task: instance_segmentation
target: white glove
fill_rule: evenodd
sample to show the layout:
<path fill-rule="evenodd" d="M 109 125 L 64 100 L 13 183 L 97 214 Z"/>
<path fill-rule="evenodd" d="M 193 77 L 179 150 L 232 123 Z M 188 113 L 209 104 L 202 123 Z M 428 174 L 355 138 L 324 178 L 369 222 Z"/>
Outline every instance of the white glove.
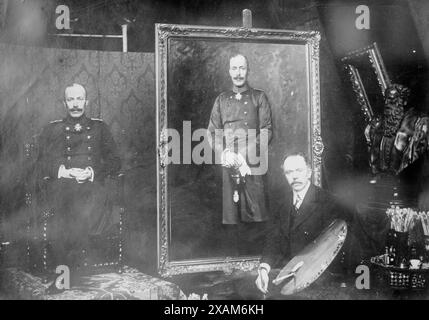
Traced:
<path fill-rule="evenodd" d="M 258 271 L 258 276 L 255 282 L 255 283 L 257 287 L 263 294 L 267 294 L 268 292 L 268 285 L 269 281 L 268 270 L 264 268 L 259 268 Z"/>
<path fill-rule="evenodd" d="M 240 164 L 239 163 L 238 159 L 237 154 L 233 152 L 226 148 L 222 154 L 222 166 L 229 167 L 227 168 L 234 167 L 239 167 Z"/>
<path fill-rule="evenodd" d="M 63 178 L 71 179 L 74 178 L 73 174 L 73 170 L 71 169 L 66 169 L 64 165 L 62 165 L 59 167 L 58 174 L 58 179 Z"/>
<path fill-rule="evenodd" d="M 241 176 L 245 177 L 247 175 L 251 175 L 251 171 L 249 166 L 247 164 L 244 158 L 241 154 L 238 154 L 237 156 L 239 164 L 239 169 Z"/>
<path fill-rule="evenodd" d="M 84 169 L 78 168 L 74 168 L 66 169 L 64 165 L 59 166 L 58 175 L 58 179 L 62 178 L 71 179 L 76 179 L 77 183 L 82 183 L 86 181 L 86 180 L 90 180 L 92 183 L 94 179 L 94 173 L 92 168 L 88 167 Z"/>
<path fill-rule="evenodd" d="M 90 167 L 88 167 L 83 170 L 81 169 L 77 169 L 80 171 L 76 171 L 76 173 L 74 176 L 77 182 L 79 183 L 83 183 L 88 180 L 92 182 L 94 178 L 94 173 L 92 168 Z"/>

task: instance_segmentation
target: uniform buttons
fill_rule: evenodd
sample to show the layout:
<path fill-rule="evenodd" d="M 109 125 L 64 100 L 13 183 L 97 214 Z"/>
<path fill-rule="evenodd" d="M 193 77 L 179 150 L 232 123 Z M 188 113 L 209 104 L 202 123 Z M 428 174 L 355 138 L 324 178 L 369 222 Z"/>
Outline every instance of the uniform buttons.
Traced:
<path fill-rule="evenodd" d="M 245 106 L 248 102 L 246 101 L 244 102 Z"/>
<path fill-rule="evenodd" d="M 230 96 L 230 99 L 234 98 L 232 97 L 234 96 Z"/>
<path fill-rule="evenodd" d="M 92 137 L 89 135 L 88 134 L 87 139 L 90 139 Z"/>
<path fill-rule="evenodd" d="M 244 123 L 247 127 L 248 123 L 247 122 Z"/>
<path fill-rule="evenodd" d="M 89 155 L 88 160 L 90 161 L 92 159 Z"/>
<path fill-rule="evenodd" d="M 66 139 L 69 140 L 70 138 L 70 136 L 66 136 Z"/>
<path fill-rule="evenodd" d="M 70 130 L 70 127 L 66 127 L 65 130 L 68 131 Z"/>
<path fill-rule="evenodd" d="M 91 146 L 88 146 L 88 147 L 89 152 L 92 148 Z"/>
<path fill-rule="evenodd" d="M 87 130 L 90 130 L 90 127 L 88 125 Z"/>
<path fill-rule="evenodd" d="M 67 151 L 71 151 L 71 147 L 67 147 Z"/>
<path fill-rule="evenodd" d="M 247 111 L 244 111 L 244 114 L 247 115 Z"/>
<path fill-rule="evenodd" d="M 306 235 L 308 235 L 308 232 L 306 231 L 303 233 Z"/>
<path fill-rule="evenodd" d="M 71 160 L 71 156 L 68 156 L 67 159 L 69 162 Z"/>

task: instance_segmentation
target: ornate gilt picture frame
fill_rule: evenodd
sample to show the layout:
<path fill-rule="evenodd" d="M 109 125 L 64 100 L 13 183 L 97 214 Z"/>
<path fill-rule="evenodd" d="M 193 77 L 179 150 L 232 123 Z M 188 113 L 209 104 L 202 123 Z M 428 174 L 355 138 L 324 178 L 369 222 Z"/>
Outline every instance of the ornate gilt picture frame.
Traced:
<path fill-rule="evenodd" d="M 281 156 L 287 149 L 298 146 L 307 150 L 311 158 L 313 173 L 313 183 L 321 186 L 321 158 L 323 147 L 320 129 L 319 62 L 319 33 L 314 31 L 297 31 L 180 25 L 156 24 L 156 31 L 157 149 L 158 227 L 158 273 L 166 277 L 178 274 L 213 271 L 232 272 L 236 269 L 250 270 L 258 266 L 260 255 L 243 256 L 230 254 L 228 246 L 221 243 L 223 228 L 217 207 L 223 207 L 218 201 L 218 194 L 222 186 L 218 181 L 217 166 L 213 164 L 185 162 L 184 158 L 195 146 L 195 140 L 185 148 L 184 134 L 189 130 L 206 128 L 215 97 L 229 86 L 228 66 L 230 53 L 240 51 L 248 57 L 250 66 L 249 84 L 265 91 L 271 103 L 274 132 L 274 137 L 269 149 L 268 186 L 269 193 L 280 186 L 284 177 L 280 169 Z M 183 163 L 172 163 L 172 138 L 169 134 L 171 129 L 179 134 L 183 149 L 178 157 Z"/>
<path fill-rule="evenodd" d="M 341 59 L 348 75 L 351 81 L 353 90 L 355 93 L 357 101 L 367 121 L 371 120 L 382 102 L 386 89 L 390 84 L 390 79 L 385 67 L 381 54 L 376 43 L 374 43 L 367 47 L 351 52 Z"/>

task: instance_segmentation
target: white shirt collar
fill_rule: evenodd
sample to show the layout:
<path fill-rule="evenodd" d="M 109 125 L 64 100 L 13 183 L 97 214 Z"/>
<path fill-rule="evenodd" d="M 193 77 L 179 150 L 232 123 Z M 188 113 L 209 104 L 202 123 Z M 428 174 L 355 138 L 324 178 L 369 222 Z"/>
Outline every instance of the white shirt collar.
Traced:
<path fill-rule="evenodd" d="M 300 200 L 300 201 L 297 205 L 298 209 L 302 203 L 302 202 L 305 197 L 306 193 L 307 193 L 309 188 L 311 184 L 309 180 L 308 182 L 304 188 L 298 192 L 294 191 L 293 192 L 293 203 L 295 204 L 297 199 L 297 195 L 299 196 Z"/>

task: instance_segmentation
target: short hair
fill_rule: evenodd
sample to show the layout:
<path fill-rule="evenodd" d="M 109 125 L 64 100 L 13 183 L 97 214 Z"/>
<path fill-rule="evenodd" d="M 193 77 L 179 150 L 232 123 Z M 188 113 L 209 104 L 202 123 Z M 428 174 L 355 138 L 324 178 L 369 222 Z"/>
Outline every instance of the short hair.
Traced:
<path fill-rule="evenodd" d="M 84 93 L 85 97 L 86 100 L 87 96 L 87 93 L 85 87 L 82 85 L 77 83 L 73 83 L 68 85 L 67 85 L 64 91 L 64 100 L 66 97 L 66 92 L 68 88 L 77 87 L 82 89 Z"/>
<path fill-rule="evenodd" d="M 239 53 L 233 53 L 230 57 L 228 61 L 228 67 L 229 65 L 231 60 L 234 58 L 241 56 L 245 59 L 246 63 L 247 69 L 250 70 L 249 61 L 246 55 Z"/>
<path fill-rule="evenodd" d="M 311 168 L 311 164 L 310 159 L 307 152 L 300 150 L 289 150 L 287 151 L 286 151 L 282 159 L 281 166 L 281 168 L 283 168 L 285 160 L 290 157 L 295 156 L 301 156 L 304 160 L 307 166 Z"/>

